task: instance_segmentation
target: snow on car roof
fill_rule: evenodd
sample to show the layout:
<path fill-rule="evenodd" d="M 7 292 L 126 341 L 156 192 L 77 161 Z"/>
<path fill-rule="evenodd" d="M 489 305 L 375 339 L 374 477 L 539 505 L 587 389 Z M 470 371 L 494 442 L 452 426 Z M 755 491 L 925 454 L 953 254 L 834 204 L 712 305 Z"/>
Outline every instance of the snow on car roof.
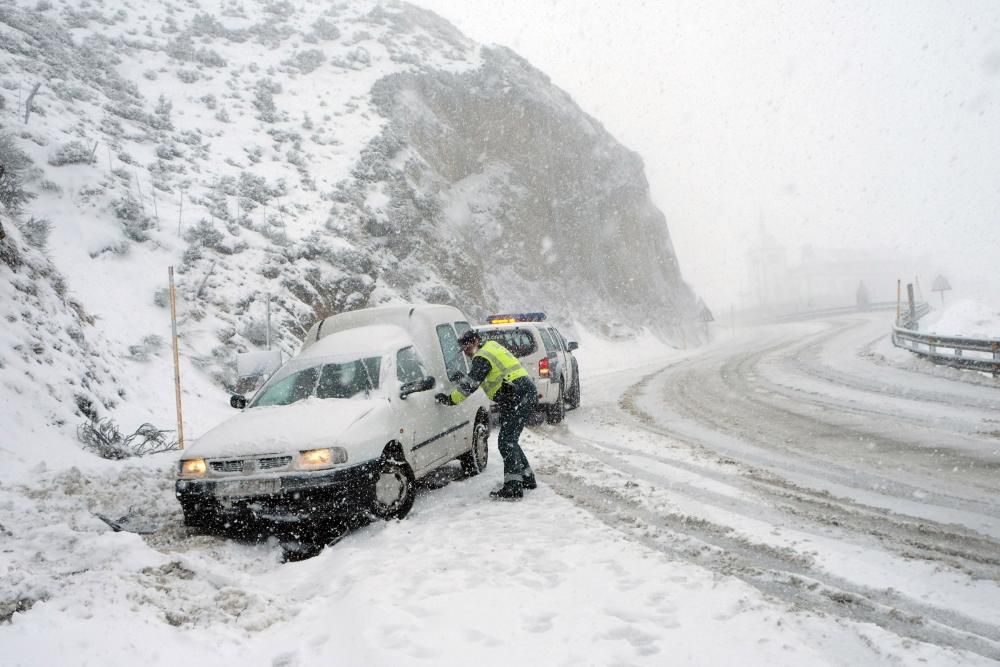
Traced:
<path fill-rule="evenodd" d="M 323 337 L 295 358 L 296 360 L 332 356 L 372 356 L 394 351 L 413 344 L 413 338 L 404 328 L 394 325 L 383 325 L 379 324 L 357 327 L 332 333 Z"/>

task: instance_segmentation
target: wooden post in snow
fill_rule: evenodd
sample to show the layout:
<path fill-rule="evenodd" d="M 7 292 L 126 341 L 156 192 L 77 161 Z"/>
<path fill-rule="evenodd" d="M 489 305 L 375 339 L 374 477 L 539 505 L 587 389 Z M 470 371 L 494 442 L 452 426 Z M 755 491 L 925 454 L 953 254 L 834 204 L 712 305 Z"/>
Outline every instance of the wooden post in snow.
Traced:
<path fill-rule="evenodd" d="M 174 282 L 174 270 L 172 265 L 168 268 L 172 331 L 175 395 L 178 441 L 179 448 L 183 450 L 184 444 L 182 410 L 181 388 L 179 366 L 179 344 L 176 313 L 176 294 Z"/>
<path fill-rule="evenodd" d="M 898 278 L 896 280 L 896 326 L 899 327 L 899 304 L 901 298 L 902 300 L 903 281 Z"/>
<path fill-rule="evenodd" d="M 178 236 L 181 237 L 182 222 L 183 204 L 184 190 L 181 188 L 180 193 L 179 209 L 178 232 Z"/>
<path fill-rule="evenodd" d="M 29 119 L 32 108 L 32 102 L 34 97 L 38 91 L 42 83 L 38 82 L 34 86 L 31 91 L 26 100 L 24 108 L 25 111 L 24 116 L 24 123 L 27 124 Z M 20 93 L 20 87 L 19 90 Z"/>

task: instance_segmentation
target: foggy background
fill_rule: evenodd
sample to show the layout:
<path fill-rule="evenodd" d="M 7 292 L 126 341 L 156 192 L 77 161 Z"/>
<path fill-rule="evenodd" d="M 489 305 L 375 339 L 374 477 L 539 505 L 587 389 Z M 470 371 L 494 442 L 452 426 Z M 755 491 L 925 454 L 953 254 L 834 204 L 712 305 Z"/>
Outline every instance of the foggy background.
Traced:
<path fill-rule="evenodd" d="M 475 40 L 507 45 L 539 67 L 614 135 L 644 158 L 654 203 L 664 211 L 685 278 L 715 311 L 766 302 L 759 263 L 778 258 L 789 266 L 785 278 L 802 284 L 803 264 L 832 261 L 846 286 L 858 284 L 848 263 L 865 264 L 874 298 L 895 297 L 895 277 L 911 281 L 915 272 L 929 301 L 933 277 L 943 273 L 957 294 L 997 302 L 1000 292 L 995 259 L 1000 240 L 1000 4 L 991 1 L 933 2 L 650 2 L 604 3 L 569 0 L 416 0 L 417 4 L 435 10 Z M 814 299 L 798 295 L 799 306 Z"/>

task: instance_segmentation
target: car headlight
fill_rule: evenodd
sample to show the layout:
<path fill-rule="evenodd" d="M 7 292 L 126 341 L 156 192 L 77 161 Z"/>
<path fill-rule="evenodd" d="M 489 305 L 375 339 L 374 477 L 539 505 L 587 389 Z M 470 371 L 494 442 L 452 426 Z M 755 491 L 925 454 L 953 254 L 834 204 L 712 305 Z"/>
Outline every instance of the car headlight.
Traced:
<path fill-rule="evenodd" d="M 207 464 L 203 458 L 184 460 L 179 462 L 179 477 L 203 477 L 207 471 Z"/>
<path fill-rule="evenodd" d="M 300 452 L 298 464 L 300 468 L 304 469 L 328 467 L 332 465 L 346 463 L 348 459 L 347 451 L 340 447 L 332 447 L 307 450 Z"/>

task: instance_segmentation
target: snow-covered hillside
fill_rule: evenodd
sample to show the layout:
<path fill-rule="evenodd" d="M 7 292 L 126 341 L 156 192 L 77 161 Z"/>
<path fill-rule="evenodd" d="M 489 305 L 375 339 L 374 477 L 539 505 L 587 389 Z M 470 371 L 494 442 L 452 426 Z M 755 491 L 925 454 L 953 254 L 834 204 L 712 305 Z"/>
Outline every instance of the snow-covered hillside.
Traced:
<path fill-rule="evenodd" d="M 361 0 L 336 4 L 277 2 L 175 3 L 2 0 L 0 6 L 0 150 L 26 196 L 4 209 L 4 255 L 34 257 L 28 273 L 9 262 L 0 265 L 5 327 L 0 374 L 8 390 L 37 392 L 38 415 L 17 418 L 60 427 L 89 416 L 158 418 L 171 414 L 166 393 L 154 408 L 138 399 L 151 382 L 169 382 L 167 267 L 176 266 L 183 375 L 206 374 L 218 386 L 233 387 L 233 353 L 262 346 L 266 337 L 264 296 L 272 295 L 272 341 L 288 355 L 315 319 L 336 312 L 396 300 L 454 303 L 476 318 L 494 310 L 545 309 L 567 325 L 583 314 L 616 333 L 649 325 L 668 337 L 694 325 L 694 297 L 681 279 L 664 219 L 650 202 L 641 163 L 529 64 L 503 48 L 481 49 L 433 13 L 402 3 Z M 22 367 L 38 362 L 60 369 L 53 387 L 41 391 Z M 49 275 L 35 290 L 25 289 L 24 275 Z"/>

